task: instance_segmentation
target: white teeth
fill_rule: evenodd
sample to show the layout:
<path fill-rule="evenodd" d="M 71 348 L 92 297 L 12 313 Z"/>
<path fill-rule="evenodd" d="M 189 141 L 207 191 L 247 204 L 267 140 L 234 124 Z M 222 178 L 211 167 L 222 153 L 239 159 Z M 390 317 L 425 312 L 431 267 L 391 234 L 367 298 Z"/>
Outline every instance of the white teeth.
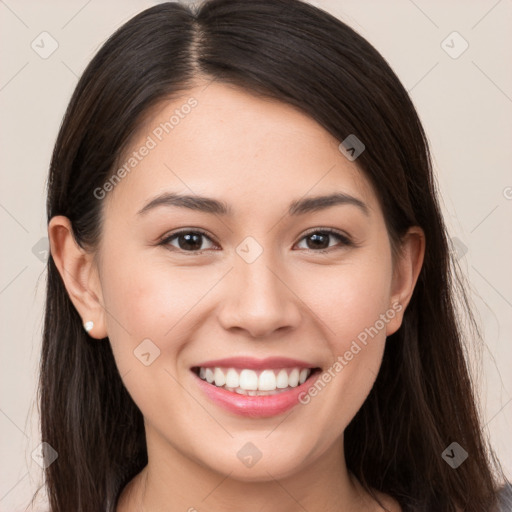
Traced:
<path fill-rule="evenodd" d="M 275 394 L 284 390 L 297 387 L 305 382 L 312 372 L 312 368 L 295 368 L 275 370 L 269 369 L 258 371 L 247 369 L 238 370 L 234 368 L 208 368 L 200 367 L 198 372 L 201 379 L 205 380 L 209 383 L 236 393 L 252 396 L 261 395 L 261 396 Z"/>
<path fill-rule="evenodd" d="M 227 371 L 226 380 L 226 387 L 233 388 L 238 388 L 239 386 L 239 375 L 237 371 L 231 368 Z"/>
<path fill-rule="evenodd" d="M 297 387 L 299 380 L 299 370 L 295 368 L 291 371 L 291 372 L 288 378 L 288 385 L 292 387 Z"/>
<path fill-rule="evenodd" d="M 225 386 L 224 389 L 231 392 L 235 392 L 240 394 L 244 394 L 252 396 L 263 396 L 274 395 L 279 393 L 282 392 L 277 390 L 267 391 L 247 391 L 243 390 L 240 388 L 236 388 L 236 389 Z"/>
<path fill-rule="evenodd" d="M 276 387 L 282 389 L 288 387 L 288 375 L 286 371 L 287 370 L 281 369 L 277 376 L 276 383 Z"/>
<path fill-rule="evenodd" d="M 258 390 L 258 376 L 254 370 L 245 369 L 240 372 L 239 387 L 245 390 Z"/>
<path fill-rule="evenodd" d="M 226 382 L 226 378 L 224 372 L 219 368 L 215 368 L 214 371 L 214 377 L 215 385 L 219 387 L 223 386 Z"/>
<path fill-rule="evenodd" d="M 258 390 L 263 391 L 271 391 L 276 389 L 276 378 L 275 373 L 271 370 L 265 370 L 259 375 L 258 386 Z"/>

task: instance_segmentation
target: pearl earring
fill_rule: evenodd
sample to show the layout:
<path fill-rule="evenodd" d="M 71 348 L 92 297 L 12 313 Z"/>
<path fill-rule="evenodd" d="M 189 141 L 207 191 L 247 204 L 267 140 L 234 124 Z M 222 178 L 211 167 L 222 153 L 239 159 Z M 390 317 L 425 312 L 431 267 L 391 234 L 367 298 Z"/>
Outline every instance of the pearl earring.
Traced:
<path fill-rule="evenodd" d="M 88 321 L 84 323 L 84 328 L 86 332 L 90 332 L 92 329 L 94 325 L 93 321 Z"/>

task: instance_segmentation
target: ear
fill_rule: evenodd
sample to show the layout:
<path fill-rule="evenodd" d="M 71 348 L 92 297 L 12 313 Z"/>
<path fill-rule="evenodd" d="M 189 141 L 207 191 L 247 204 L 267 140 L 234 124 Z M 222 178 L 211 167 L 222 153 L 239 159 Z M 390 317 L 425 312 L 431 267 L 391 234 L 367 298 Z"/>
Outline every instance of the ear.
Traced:
<path fill-rule="evenodd" d="M 398 330 L 402 323 L 403 316 L 412 296 L 417 280 L 423 264 L 425 249 L 425 236 L 423 231 L 419 226 L 414 226 L 409 229 L 403 239 L 402 250 L 393 270 L 390 307 L 394 309 L 396 313 L 395 317 L 387 323 L 386 335 L 389 336 Z"/>
<path fill-rule="evenodd" d="M 69 296 L 71 300 L 82 319 L 82 324 L 90 320 L 95 324 L 88 333 L 92 338 L 101 339 L 107 337 L 105 312 L 98 270 L 93 258 L 93 254 L 80 247 L 75 240 L 71 224 L 68 218 L 63 216 L 53 216 L 50 221 L 48 227 L 48 233 L 51 255 L 61 276 Z"/>

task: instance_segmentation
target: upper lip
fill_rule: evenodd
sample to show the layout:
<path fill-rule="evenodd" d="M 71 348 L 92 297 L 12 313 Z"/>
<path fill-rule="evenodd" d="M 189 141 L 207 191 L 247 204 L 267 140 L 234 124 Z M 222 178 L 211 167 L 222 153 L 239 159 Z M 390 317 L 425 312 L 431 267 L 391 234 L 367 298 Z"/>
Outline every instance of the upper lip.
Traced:
<path fill-rule="evenodd" d="M 238 356 L 240 357 L 227 358 L 212 360 L 200 363 L 194 366 L 208 368 L 217 367 L 260 370 L 265 369 L 298 368 L 316 368 L 316 366 L 304 361 L 283 357 L 268 357 L 263 359 L 259 359 L 247 356 Z"/>

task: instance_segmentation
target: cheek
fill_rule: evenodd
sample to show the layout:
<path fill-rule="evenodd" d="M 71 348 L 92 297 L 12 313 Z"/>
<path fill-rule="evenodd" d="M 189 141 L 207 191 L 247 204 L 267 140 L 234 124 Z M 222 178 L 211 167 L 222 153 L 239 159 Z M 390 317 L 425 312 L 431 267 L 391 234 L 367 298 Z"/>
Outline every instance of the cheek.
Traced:
<path fill-rule="evenodd" d="M 149 417 L 160 414 L 162 390 L 166 390 L 167 399 L 172 407 L 179 409 L 174 397 L 180 396 L 180 388 L 175 379 L 177 374 L 176 365 L 180 353 L 187 341 L 185 330 L 190 327 L 187 322 L 187 314 L 204 292 L 203 288 L 209 284 L 190 278 L 190 272 L 163 265 L 159 262 L 131 259 L 127 256 L 121 257 L 112 251 L 112 258 L 105 262 L 105 277 L 102 281 L 104 302 L 106 312 L 108 335 L 119 372 L 128 391 L 143 414 Z"/>
<path fill-rule="evenodd" d="M 165 340 L 172 338 L 179 329 L 179 323 L 193 307 L 209 287 L 209 279 L 192 278 L 193 268 L 174 268 L 171 264 L 158 261 L 134 261 L 126 259 L 118 259 L 112 263 L 104 281 L 105 308 L 113 315 L 107 315 L 109 333 L 124 333 L 135 339 L 153 337 L 160 343 L 165 344 Z"/>
<path fill-rule="evenodd" d="M 309 303 L 324 325 L 325 338 L 330 341 L 332 350 L 338 354 L 345 352 L 353 339 L 364 338 L 364 331 L 377 323 L 377 329 L 384 338 L 386 330 L 379 320 L 390 306 L 391 273 L 390 268 L 384 260 L 378 263 L 362 258 L 358 261 L 341 267 L 335 271 L 332 269 L 324 270 L 323 275 L 316 270 L 314 278 L 304 280 L 304 282 L 316 282 L 314 290 L 305 288 L 303 293 L 309 293 Z"/>
<path fill-rule="evenodd" d="M 149 395 L 156 399 L 159 395 L 159 389 L 168 389 L 170 393 L 177 385 L 170 376 L 182 375 L 179 366 L 181 354 L 190 341 L 198 314 L 205 315 L 204 299 L 223 275 L 208 268 L 178 266 L 163 258 L 137 256 L 132 258 L 127 255 L 115 254 L 113 249 L 105 260 L 102 284 L 106 313 L 108 335 L 120 374 L 129 376 L 125 383 L 133 397 L 145 403 Z"/>
<path fill-rule="evenodd" d="M 318 286 L 324 285 L 322 294 L 310 292 L 312 302 L 315 294 L 317 299 L 312 308 L 322 321 L 324 338 L 328 343 L 331 357 L 311 394 L 304 397 L 304 403 L 315 403 L 315 415 L 320 423 L 333 425 L 331 436 L 339 435 L 355 415 L 364 402 L 374 383 L 380 367 L 386 339 L 386 326 L 395 317 L 396 311 L 390 306 L 391 262 L 384 259 L 378 262 L 370 258 L 361 258 L 350 265 L 347 265 L 335 272 L 327 271 L 323 277 L 316 272 Z M 327 435 L 326 442 L 333 440 Z"/>
<path fill-rule="evenodd" d="M 174 335 L 179 329 L 179 322 L 186 314 L 192 300 L 192 296 L 196 297 L 190 282 L 185 282 L 187 276 L 158 264 L 132 259 L 128 256 L 114 256 L 114 251 L 105 263 L 105 269 L 102 284 L 108 334 L 117 364 L 122 374 L 132 371 L 138 374 L 145 368 L 144 363 L 153 360 L 152 369 L 161 364 L 160 354 L 167 353 L 175 354 L 179 349 L 179 339 Z M 142 362 L 140 356 L 149 352 L 150 356 L 144 356 Z"/>

